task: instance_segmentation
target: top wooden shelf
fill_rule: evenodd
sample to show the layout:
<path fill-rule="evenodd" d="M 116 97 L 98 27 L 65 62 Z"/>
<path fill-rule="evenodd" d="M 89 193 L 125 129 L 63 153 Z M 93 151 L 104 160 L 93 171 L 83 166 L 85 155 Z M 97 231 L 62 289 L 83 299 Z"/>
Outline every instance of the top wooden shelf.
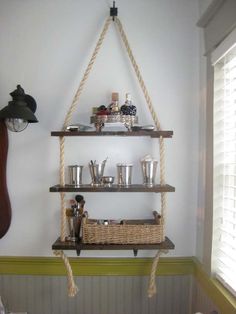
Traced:
<path fill-rule="evenodd" d="M 175 192 L 175 188 L 174 187 L 167 184 L 163 185 L 157 184 L 151 187 L 148 187 L 142 184 L 134 184 L 127 186 L 120 186 L 116 184 L 114 184 L 111 186 L 93 186 L 90 184 L 86 184 L 78 186 L 68 185 L 62 186 L 58 184 L 51 187 L 50 188 L 50 192 L 154 192 L 158 193 L 167 192 Z"/>
<path fill-rule="evenodd" d="M 173 134 L 173 131 L 146 131 L 143 130 L 139 131 L 103 131 L 99 132 L 93 131 L 53 131 L 51 132 L 51 136 L 56 136 L 60 137 L 69 136 L 115 136 L 136 137 L 140 137 L 145 136 L 153 138 L 160 138 L 161 136 L 164 138 L 172 138 Z"/>

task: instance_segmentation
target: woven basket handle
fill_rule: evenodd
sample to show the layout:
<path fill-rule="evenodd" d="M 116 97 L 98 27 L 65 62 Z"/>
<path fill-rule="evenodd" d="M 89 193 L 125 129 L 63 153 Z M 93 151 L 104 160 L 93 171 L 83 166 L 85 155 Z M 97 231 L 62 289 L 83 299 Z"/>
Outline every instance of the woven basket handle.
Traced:
<path fill-rule="evenodd" d="M 161 217 L 160 213 L 159 215 L 157 211 L 153 211 L 153 216 L 154 214 L 155 221 L 157 224 L 161 224 Z"/>

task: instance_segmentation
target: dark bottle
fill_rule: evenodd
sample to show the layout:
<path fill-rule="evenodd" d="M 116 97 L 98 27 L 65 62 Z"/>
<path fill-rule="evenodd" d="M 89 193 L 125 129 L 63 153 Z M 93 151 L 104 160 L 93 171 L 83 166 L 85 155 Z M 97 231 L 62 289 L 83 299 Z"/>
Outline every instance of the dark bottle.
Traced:
<path fill-rule="evenodd" d="M 122 105 L 120 110 L 123 115 L 128 115 L 135 116 L 137 111 L 136 106 L 133 105 L 131 100 L 131 96 L 128 92 L 126 95 L 126 100 L 124 104 L 125 105 Z"/>

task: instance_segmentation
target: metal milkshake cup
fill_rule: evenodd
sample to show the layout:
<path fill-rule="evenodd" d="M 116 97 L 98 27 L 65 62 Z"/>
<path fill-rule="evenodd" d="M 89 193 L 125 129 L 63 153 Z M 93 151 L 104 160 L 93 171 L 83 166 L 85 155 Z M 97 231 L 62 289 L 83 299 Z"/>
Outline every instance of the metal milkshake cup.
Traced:
<path fill-rule="evenodd" d="M 82 176 L 83 166 L 81 165 L 69 165 L 68 168 L 69 184 L 69 185 L 80 186 L 82 183 Z"/>
<path fill-rule="evenodd" d="M 117 171 L 118 185 L 126 186 L 131 185 L 132 177 L 132 171 L 133 165 L 131 164 L 117 164 Z"/>
<path fill-rule="evenodd" d="M 151 186 L 155 185 L 155 181 L 156 175 L 157 166 L 158 162 L 155 160 L 142 160 L 141 163 L 143 178 L 143 184 L 147 186 Z"/>

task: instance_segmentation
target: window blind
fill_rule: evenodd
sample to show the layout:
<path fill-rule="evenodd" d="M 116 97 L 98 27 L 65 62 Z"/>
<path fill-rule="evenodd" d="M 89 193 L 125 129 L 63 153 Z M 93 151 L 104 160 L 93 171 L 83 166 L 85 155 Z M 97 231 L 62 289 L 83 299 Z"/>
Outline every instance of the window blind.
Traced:
<path fill-rule="evenodd" d="M 212 257 L 212 265 L 215 276 L 236 296 L 236 45 L 234 45 L 226 54 L 215 63 L 214 68 L 214 161 L 214 171 L 213 204 L 213 234 Z"/>

